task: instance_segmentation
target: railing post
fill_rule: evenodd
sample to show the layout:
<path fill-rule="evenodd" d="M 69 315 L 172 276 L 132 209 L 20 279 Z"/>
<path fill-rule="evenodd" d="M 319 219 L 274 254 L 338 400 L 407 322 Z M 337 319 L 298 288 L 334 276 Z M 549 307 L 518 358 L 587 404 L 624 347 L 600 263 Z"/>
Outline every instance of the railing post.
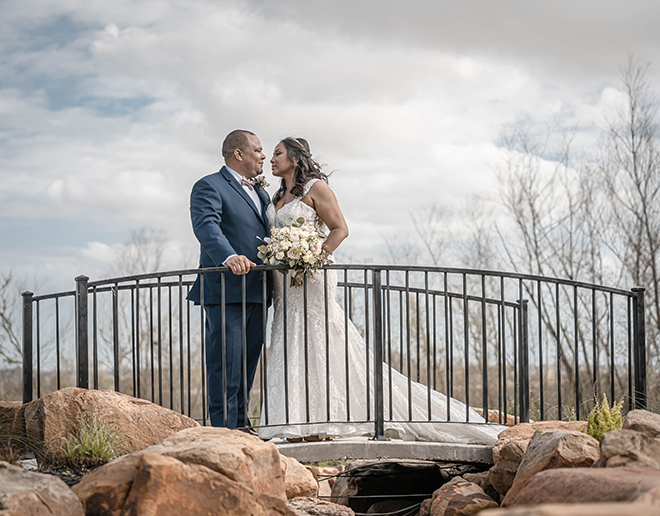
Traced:
<path fill-rule="evenodd" d="M 23 325 L 22 370 L 23 383 L 22 390 L 22 397 L 23 403 L 27 403 L 33 400 L 33 312 L 32 307 L 33 299 L 33 293 L 29 291 L 22 292 L 23 301 L 22 320 Z"/>
<path fill-rule="evenodd" d="M 528 300 L 519 300 L 520 304 L 521 312 L 519 319 L 520 325 L 519 368 L 519 389 L 520 419 L 521 422 L 529 422 L 529 414 L 530 410 L 529 401 L 529 339 L 528 316 Z"/>
<path fill-rule="evenodd" d="M 375 414 L 375 426 L 374 441 L 390 440 L 384 436 L 384 402 L 383 379 L 383 320 L 382 301 L 381 270 L 375 268 L 372 272 L 373 298 L 374 346 L 374 392 Z"/>
<path fill-rule="evenodd" d="M 89 389 L 88 336 L 88 276 L 81 275 L 75 278 L 76 284 L 76 352 L 77 374 L 77 387 Z"/>
<path fill-rule="evenodd" d="M 633 309 L 633 349 L 634 371 L 634 409 L 647 409 L 646 376 L 646 348 L 645 325 L 645 287 L 634 287 L 631 291 L 635 294 L 632 299 Z"/>

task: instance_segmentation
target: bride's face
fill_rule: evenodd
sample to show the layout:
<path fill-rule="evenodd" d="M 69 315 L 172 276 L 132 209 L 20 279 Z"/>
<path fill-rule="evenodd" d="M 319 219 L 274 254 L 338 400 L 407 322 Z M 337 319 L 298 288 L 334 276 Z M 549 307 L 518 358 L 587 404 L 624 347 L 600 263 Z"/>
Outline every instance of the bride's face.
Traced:
<path fill-rule="evenodd" d="M 274 150 L 272 159 L 270 161 L 273 175 L 277 177 L 282 177 L 293 173 L 295 169 L 294 163 L 289 159 L 287 150 L 283 143 L 279 143 Z"/>

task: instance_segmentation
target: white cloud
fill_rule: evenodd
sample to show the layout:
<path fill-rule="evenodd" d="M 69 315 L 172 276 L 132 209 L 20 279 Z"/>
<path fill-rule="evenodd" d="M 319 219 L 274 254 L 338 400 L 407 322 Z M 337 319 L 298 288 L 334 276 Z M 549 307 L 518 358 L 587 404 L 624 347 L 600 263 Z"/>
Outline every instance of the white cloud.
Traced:
<path fill-rule="evenodd" d="M 268 154 L 280 138 L 290 134 L 307 136 L 320 160 L 336 171 L 331 180 L 351 228 L 346 254 L 368 254 L 381 240 L 380 234 L 406 230 L 409 209 L 437 199 L 453 201 L 475 191 L 492 191 L 492 165 L 499 154 L 494 143 L 503 125 L 522 113 L 539 120 L 551 117 L 582 127 L 586 139 L 592 137 L 594 119 L 617 93 L 615 72 L 628 50 L 658 49 L 658 37 L 637 29 L 644 24 L 636 17 L 617 18 L 623 9 L 609 2 L 595 13 L 594 24 L 621 25 L 605 42 L 602 28 L 586 24 L 586 7 L 573 8 L 574 19 L 563 20 L 565 34 L 554 33 L 565 7 L 544 8 L 510 0 L 497 10 L 488 2 L 467 2 L 461 6 L 430 2 L 357 2 L 350 2 L 351 16 L 346 16 L 347 2 L 130 1 L 72 0 L 60 1 L 6 0 L 0 8 L 0 62 L 8 81 L 0 83 L 0 224 L 58 219 L 89 224 L 88 243 L 63 230 L 60 250 L 45 250 L 28 260 L 10 247 L 22 247 L 17 240 L 7 242 L 2 267 L 46 264 L 70 272 L 74 266 L 101 274 L 106 248 L 118 245 L 132 227 L 149 226 L 166 228 L 173 243 L 173 266 L 196 252 L 188 218 L 188 192 L 196 179 L 221 167 L 220 144 L 226 132 L 239 126 L 257 131 Z M 640 14 L 656 7 L 633 2 L 627 12 Z"/>

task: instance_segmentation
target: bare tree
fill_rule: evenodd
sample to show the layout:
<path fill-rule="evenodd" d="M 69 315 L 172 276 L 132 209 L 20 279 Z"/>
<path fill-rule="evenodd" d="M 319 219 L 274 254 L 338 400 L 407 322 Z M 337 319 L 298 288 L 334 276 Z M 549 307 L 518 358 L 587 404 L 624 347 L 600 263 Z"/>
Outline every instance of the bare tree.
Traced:
<path fill-rule="evenodd" d="M 660 329 L 660 297 L 657 292 L 660 281 L 660 153 L 656 103 L 648 83 L 648 67 L 631 55 L 627 64 L 621 71 L 624 99 L 615 116 L 609 118 L 603 139 L 600 168 L 611 215 L 606 226 L 608 232 L 607 245 L 616 256 L 621 265 L 625 280 L 647 288 L 648 296 L 647 300 L 648 312 L 647 336 L 653 351 L 650 356 L 658 356 L 659 347 L 658 336 Z"/>
<path fill-rule="evenodd" d="M 22 350 L 20 338 L 19 318 L 20 296 L 21 289 L 17 282 L 13 273 L 10 271 L 6 272 L 0 272 L 0 359 L 9 364 L 14 364 L 20 362 L 22 354 Z"/>

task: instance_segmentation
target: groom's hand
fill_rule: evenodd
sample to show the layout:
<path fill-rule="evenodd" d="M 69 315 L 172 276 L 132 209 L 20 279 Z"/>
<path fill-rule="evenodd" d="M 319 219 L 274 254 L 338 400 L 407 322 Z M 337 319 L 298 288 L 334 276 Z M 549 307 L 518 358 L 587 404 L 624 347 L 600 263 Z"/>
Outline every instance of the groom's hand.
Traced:
<path fill-rule="evenodd" d="M 256 264 L 243 255 L 237 255 L 233 256 L 226 261 L 225 265 L 229 267 L 232 272 L 237 275 L 243 275 L 248 273 L 251 267 L 255 267 Z"/>

